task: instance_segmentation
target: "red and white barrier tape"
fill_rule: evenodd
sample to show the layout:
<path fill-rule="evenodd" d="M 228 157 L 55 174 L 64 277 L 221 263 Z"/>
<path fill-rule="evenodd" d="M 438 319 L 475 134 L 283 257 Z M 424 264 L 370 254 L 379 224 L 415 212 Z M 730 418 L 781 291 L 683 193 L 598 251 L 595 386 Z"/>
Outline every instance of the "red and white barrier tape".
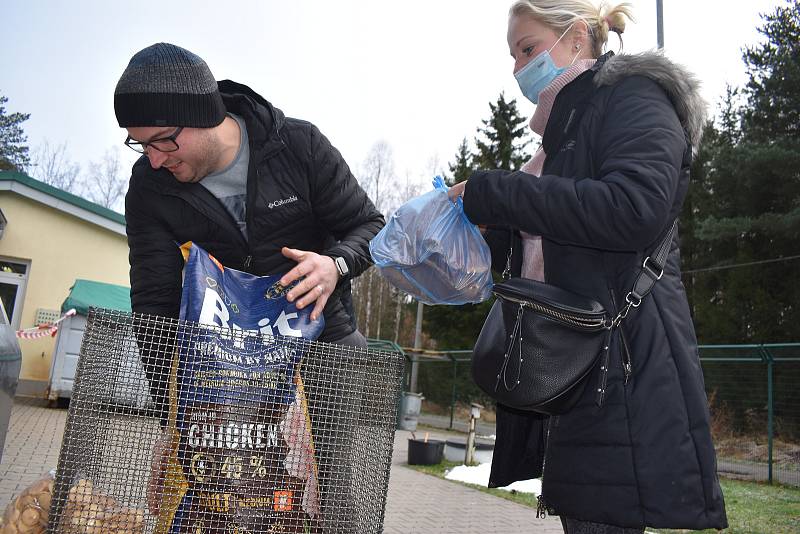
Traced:
<path fill-rule="evenodd" d="M 72 308 L 56 321 L 52 323 L 45 323 L 31 328 L 16 330 L 16 337 L 23 339 L 36 339 L 49 336 L 54 337 L 58 330 L 58 326 L 63 320 L 76 314 L 76 310 Z"/>

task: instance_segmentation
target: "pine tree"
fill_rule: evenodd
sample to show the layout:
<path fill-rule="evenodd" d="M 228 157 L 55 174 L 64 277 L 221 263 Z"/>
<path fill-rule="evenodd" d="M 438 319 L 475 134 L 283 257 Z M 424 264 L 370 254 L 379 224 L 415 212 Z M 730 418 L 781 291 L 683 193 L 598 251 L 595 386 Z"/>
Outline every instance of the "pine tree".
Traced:
<path fill-rule="evenodd" d="M 795 274 L 800 262 L 793 260 L 758 263 L 796 255 L 800 231 L 800 148 L 798 114 L 800 103 L 800 43 L 800 5 L 794 0 L 765 17 L 760 31 L 767 41 L 745 51 L 743 56 L 749 78 L 745 89 L 729 89 L 717 126 L 708 128 L 692 170 L 693 177 L 682 217 L 684 270 L 709 269 L 691 273 L 685 278 L 700 341 L 706 343 L 765 342 L 795 341 L 800 338 L 800 283 Z"/>
<path fill-rule="evenodd" d="M 510 170 L 517 170 L 523 165 L 527 158 L 523 151 L 527 141 L 526 120 L 519 114 L 515 100 L 506 101 L 505 96 L 501 92 L 496 103 L 490 103 L 491 116 L 487 119 L 482 120 L 483 128 L 479 129 L 475 142 L 477 149 L 477 153 L 473 159 L 473 164 L 479 168 L 489 169 L 498 168 Z"/>
<path fill-rule="evenodd" d="M 451 186 L 468 179 L 473 170 L 473 166 L 472 162 L 474 157 L 470 152 L 466 136 L 459 146 L 453 163 L 448 164 L 449 174 L 446 174 L 444 178 L 447 185 Z"/>
<path fill-rule="evenodd" d="M 6 112 L 4 104 L 8 101 L 7 97 L 0 95 L 0 170 L 10 170 L 22 172 L 26 169 L 29 163 L 28 148 L 26 144 L 27 138 L 20 124 L 29 118 L 31 114 L 19 113 L 6 114 Z"/>
<path fill-rule="evenodd" d="M 743 55 L 749 77 L 745 92 L 749 105 L 743 115 L 743 125 L 746 134 L 754 140 L 763 141 L 800 136 L 800 0 L 788 0 L 786 6 L 776 8 L 774 12 L 763 17 L 765 23 L 758 30 L 767 39 L 755 47 L 747 47 Z"/>

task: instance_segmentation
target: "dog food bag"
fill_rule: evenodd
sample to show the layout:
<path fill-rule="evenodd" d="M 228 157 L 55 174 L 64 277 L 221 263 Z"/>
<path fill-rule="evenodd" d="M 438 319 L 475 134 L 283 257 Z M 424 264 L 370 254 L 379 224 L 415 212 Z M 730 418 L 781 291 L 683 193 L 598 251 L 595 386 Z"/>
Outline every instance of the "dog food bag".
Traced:
<path fill-rule="evenodd" d="M 279 285 L 280 275 L 260 277 L 227 268 L 195 244 L 188 243 L 180 247 L 186 259 L 180 319 L 200 324 L 196 329 L 190 325 L 178 333 L 178 349 L 172 360 L 169 397 L 170 403 L 167 434 L 171 439 L 156 533 L 228 534 L 235 533 L 318 533 L 320 522 L 320 494 L 311 425 L 301 372 L 304 344 L 290 341 L 295 337 L 314 341 L 324 329 L 324 319 L 310 320 L 311 306 L 299 310 L 285 298 L 288 288 Z"/>

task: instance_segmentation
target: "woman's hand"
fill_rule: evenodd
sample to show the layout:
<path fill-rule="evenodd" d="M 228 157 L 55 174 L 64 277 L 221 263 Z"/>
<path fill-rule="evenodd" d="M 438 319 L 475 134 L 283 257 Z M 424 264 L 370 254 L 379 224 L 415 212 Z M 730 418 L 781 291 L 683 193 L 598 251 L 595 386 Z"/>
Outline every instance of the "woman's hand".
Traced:
<path fill-rule="evenodd" d="M 455 202 L 458 197 L 463 197 L 467 181 L 465 180 L 455 185 L 448 189 L 448 195 L 451 201 Z"/>
<path fill-rule="evenodd" d="M 448 189 L 448 195 L 451 201 L 455 203 L 457 198 L 460 197 L 463 199 L 465 188 L 467 181 L 465 180 L 455 185 Z M 481 234 L 485 234 L 487 228 L 483 225 L 478 225 Z"/>

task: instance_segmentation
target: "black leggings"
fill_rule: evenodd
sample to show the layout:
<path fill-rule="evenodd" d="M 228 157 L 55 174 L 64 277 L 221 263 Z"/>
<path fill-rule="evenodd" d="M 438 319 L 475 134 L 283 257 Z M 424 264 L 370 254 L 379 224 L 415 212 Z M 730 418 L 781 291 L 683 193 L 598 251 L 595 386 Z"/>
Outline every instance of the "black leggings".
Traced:
<path fill-rule="evenodd" d="M 565 534 L 642 534 L 645 528 L 628 528 L 605 524 L 585 521 L 562 517 L 561 520 Z"/>

